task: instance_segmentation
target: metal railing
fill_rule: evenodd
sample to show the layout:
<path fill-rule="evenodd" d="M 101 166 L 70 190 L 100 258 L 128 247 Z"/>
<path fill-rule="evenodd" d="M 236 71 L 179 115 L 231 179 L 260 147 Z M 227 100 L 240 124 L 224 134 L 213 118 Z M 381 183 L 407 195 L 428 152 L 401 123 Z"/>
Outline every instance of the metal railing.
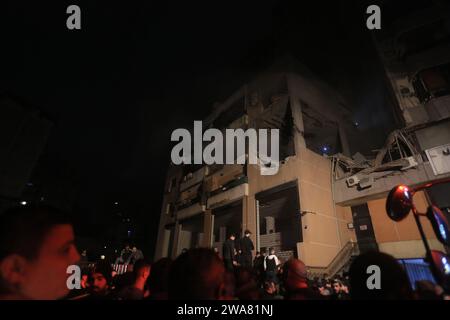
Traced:
<path fill-rule="evenodd" d="M 319 277 L 332 277 L 344 268 L 349 261 L 351 257 L 359 254 L 359 250 L 356 242 L 350 240 L 342 247 L 338 253 L 333 259 L 328 266 L 324 267 L 308 266 L 308 278 Z"/>

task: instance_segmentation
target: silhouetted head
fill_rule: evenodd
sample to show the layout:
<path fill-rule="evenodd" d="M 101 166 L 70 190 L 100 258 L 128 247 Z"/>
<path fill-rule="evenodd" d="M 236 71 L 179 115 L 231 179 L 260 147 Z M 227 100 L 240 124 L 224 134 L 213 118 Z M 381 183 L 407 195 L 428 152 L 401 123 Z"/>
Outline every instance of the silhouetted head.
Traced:
<path fill-rule="evenodd" d="M 379 299 L 387 300 L 404 299 L 412 299 L 412 290 L 406 273 L 396 259 L 389 255 L 384 253 L 372 251 L 362 254 L 355 259 L 350 268 L 349 277 L 350 275 L 350 292 L 352 299 L 362 299 L 366 300 Z M 378 267 L 379 269 L 379 289 L 377 289 L 377 283 L 378 281 L 376 276 Z"/>
<path fill-rule="evenodd" d="M 69 265 L 74 265 L 79 261 L 80 257 L 74 243 L 74 234 L 72 226 L 67 217 L 54 208 L 46 206 L 23 206 L 7 210 L 0 218 L 0 295 L 29 299 L 57 299 L 66 295 L 69 291 L 66 283 L 68 278 L 67 269 Z"/>
<path fill-rule="evenodd" d="M 136 279 L 140 278 L 146 281 L 150 274 L 151 269 L 151 265 L 143 259 L 139 259 L 134 263 L 133 270 L 135 278 Z"/>
<path fill-rule="evenodd" d="M 217 299 L 221 298 L 224 286 L 224 275 L 225 271 L 223 262 L 212 249 L 199 248 L 197 249 L 192 249 L 178 257 L 172 264 L 169 276 L 169 299 L 178 299 L 194 300 Z"/>
<path fill-rule="evenodd" d="M 153 264 L 150 275 L 148 279 L 149 287 L 151 295 L 163 296 L 167 295 L 168 290 L 169 274 L 170 268 L 173 261 L 169 258 L 162 258 Z"/>
<path fill-rule="evenodd" d="M 285 286 L 287 291 L 293 291 L 297 289 L 307 287 L 307 273 L 306 266 L 300 259 L 291 258 L 284 264 L 283 269 L 283 278 Z"/>

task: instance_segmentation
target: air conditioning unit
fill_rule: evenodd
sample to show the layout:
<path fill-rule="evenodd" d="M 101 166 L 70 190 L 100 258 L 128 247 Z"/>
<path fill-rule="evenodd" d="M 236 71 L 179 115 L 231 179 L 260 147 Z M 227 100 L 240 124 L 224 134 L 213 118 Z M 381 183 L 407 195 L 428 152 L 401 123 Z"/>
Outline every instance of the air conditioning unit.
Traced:
<path fill-rule="evenodd" d="M 371 187 L 374 182 L 374 180 L 373 176 L 367 176 L 365 177 L 360 179 L 360 180 L 359 184 L 358 184 L 361 189 L 363 189 Z"/>
<path fill-rule="evenodd" d="M 352 187 L 358 184 L 360 181 L 359 177 L 356 175 L 354 175 L 346 179 L 346 184 L 347 182 L 348 187 Z"/>

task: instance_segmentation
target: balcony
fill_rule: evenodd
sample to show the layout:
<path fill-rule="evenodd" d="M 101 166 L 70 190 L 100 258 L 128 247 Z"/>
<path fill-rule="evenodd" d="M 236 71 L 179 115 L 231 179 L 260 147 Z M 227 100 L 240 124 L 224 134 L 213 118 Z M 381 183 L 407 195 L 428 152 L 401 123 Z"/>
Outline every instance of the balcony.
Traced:
<path fill-rule="evenodd" d="M 183 191 L 203 181 L 204 177 L 208 175 L 208 168 L 209 167 L 205 166 L 192 173 L 187 174 L 184 178 L 185 180 L 180 185 L 180 191 Z"/>
<path fill-rule="evenodd" d="M 197 202 L 177 212 L 177 218 L 178 220 L 182 220 L 196 215 L 206 210 L 206 206 L 202 205 L 198 202 Z"/>
<path fill-rule="evenodd" d="M 246 195 L 248 195 L 248 183 L 243 183 L 239 185 L 238 185 L 233 188 L 227 190 L 217 194 L 207 199 L 207 208 L 209 209 L 213 209 L 234 201 L 240 199 Z"/>
<path fill-rule="evenodd" d="M 229 183 L 240 178 L 244 177 L 244 165 L 235 164 L 237 165 L 225 165 L 219 170 L 213 173 L 207 178 L 205 182 L 206 182 L 205 191 L 210 192 L 212 195 L 215 191 L 219 190 Z"/>
<path fill-rule="evenodd" d="M 434 174 L 433 169 L 429 161 L 418 164 L 414 169 L 403 171 L 388 171 L 371 173 L 372 182 L 371 187 L 363 189 L 355 187 L 349 187 L 346 178 L 335 181 L 333 186 L 335 203 L 346 206 L 351 205 L 355 205 L 373 199 L 379 198 L 386 195 L 395 185 L 404 184 L 411 186 L 428 182 L 441 177 Z"/>

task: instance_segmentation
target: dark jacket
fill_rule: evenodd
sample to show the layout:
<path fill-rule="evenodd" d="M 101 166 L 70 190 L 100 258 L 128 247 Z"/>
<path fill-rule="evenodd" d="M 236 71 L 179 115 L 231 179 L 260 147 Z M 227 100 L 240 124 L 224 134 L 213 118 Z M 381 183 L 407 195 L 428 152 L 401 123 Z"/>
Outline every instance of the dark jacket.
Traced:
<path fill-rule="evenodd" d="M 229 239 L 228 239 L 224 242 L 223 247 L 222 255 L 224 260 L 234 261 L 234 255 L 235 245 L 233 240 Z"/>
<path fill-rule="evenodd" d="M 244 255 L 251 255 L 252 251 L 253 249 L 254 251 L 254 246 L 252 240 L 248 237 L 245 236 L 241 239 L 240 244 L 240 249 Z"/>

